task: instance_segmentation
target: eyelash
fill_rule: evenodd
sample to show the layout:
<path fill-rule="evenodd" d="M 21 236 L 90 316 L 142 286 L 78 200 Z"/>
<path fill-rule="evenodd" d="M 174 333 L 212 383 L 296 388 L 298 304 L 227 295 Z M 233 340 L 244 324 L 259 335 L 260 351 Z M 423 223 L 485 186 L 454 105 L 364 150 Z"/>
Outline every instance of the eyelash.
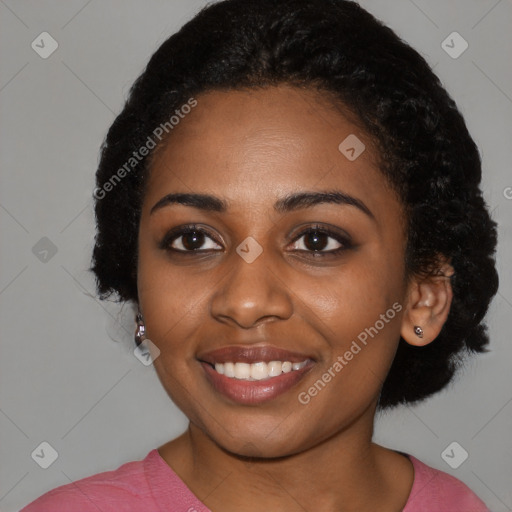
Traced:
<path fill-rule="evenodd" d="M 218 249 L 212 249 L 200 250 L 202 249 L 188 250 L 176 249 L 171 247 L 173 241 L 187 234 L 196 233 L 200 233 L 205 235 L 219 245 L 223 245 L 206 230 L 196 225 L 179 226 L 171 230 L 167 233 L 159 245 L 162 250 L 170 251 L 176 254 L 185 255 L 196 256 L 200 253 L 212 252 L 218 252 Z M 298 252 L 308 253 L 316 258 L 330 256 L 336 256 L 345 251 L 353 247 L 352 243 L 349 236 L 340 234 L 329 229 L 318 225 L 313 225 L 299 233 L 292 241 L 293 244 L 309 233 L 314 233 L 326 235 L 330 238 L 334 238 L 342 246 L 336 249 L 327 251 L 323 250 L 318 251 L 299 249 Z"/>

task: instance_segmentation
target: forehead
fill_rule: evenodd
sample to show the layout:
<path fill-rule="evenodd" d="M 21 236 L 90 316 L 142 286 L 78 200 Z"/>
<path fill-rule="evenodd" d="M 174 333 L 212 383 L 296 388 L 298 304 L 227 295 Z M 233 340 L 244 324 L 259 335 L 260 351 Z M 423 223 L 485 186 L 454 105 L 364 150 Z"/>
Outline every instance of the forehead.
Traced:
<path fill-rule="evenodd" d="M 377 166 L 377 155 L 372 142 L 360 127 L 348 120 L 339 108 L 335 108 L 330 97 L 319 91 L 282 85 L 263 89 L 212 91 L 197 96 L 197 106 L 184 116 L 174 128 L 152 162 L 146 197 L 150 201 L 156 201 L 165 193 L 176 191 L 184 192 L 205 192 L 230 199 L 234 206 L 272 202 L 284 194 L 301 190 L 338 188 L 349 194 L 364 195 L 370 203 L 391 193 L 387 181 Z"/>

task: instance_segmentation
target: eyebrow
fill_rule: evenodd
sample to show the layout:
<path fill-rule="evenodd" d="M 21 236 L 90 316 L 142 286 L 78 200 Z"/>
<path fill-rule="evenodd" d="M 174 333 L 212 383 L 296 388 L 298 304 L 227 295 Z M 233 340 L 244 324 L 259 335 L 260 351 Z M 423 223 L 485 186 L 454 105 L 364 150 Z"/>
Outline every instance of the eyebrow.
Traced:
<path fill-rule="evenodd" d="M 375 218 L 373 214 L 363 201 L 338 190 L 329 190 L 325 191 L 309 191 L 293 193 L 277 200 L 274 205 L 274 210 L 280 213 L 285 213 L 315 206 L 315 205 L 329 203 L 334 204 L 354 206 L 375 221 Z M 225 213 L 229 206 L 227 201 L 213 195 L 192 193 L 170 193 L 162 198 L 151 208 L 150 215 L 162 208 L 174 204 L 179 204 L 192 207 L 209 212 Z"/>

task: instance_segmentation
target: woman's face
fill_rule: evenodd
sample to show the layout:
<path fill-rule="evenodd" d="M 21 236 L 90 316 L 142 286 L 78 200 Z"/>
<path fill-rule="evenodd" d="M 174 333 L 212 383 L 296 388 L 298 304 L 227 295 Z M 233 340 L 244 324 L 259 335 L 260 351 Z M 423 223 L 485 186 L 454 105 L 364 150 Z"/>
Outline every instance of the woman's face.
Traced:
<path fill-rule="evenodd" d="M 153 363 L 165 389 L 194 425 L 227 450 L 244 455 L 279 456 L 301 452 L 340 432 L 362 423 L 370 429 L 379 392 L 394 357 L 400 335 L 401 311 L 407 292 L 404 276 L 405 237 L 400 203 L 375 164 L 375 154 L 366 135 L 331 106 L 319 93 L 281 85 L 263 90 L 210 92 L 197 97 L 197 106 L 179 122 L 153 163 L 142 210 L 139 234 L 138 292 L 148 337 L 161 351 Z M 171 194 L 212 195 L 216 200 L 194 199 L 194 205 L 162 199 Z M 300 194 L 316 194 L 338 192 L 323 199 L 286 199 Z M 179 233 L 193 223 L 197 233 Z"/>

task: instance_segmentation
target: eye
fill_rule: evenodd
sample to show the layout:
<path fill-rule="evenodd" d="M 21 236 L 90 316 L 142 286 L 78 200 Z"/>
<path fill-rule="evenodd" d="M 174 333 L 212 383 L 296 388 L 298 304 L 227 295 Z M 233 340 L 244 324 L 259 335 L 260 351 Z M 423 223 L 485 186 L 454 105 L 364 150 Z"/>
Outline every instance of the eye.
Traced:
<path fill-rule="evenodd" d="M 319 226 L 314 226 L 301 232 L 295 239 L 297 246 L 295 249 L 301 252 L 308 252 L 315 257 L 329 255 L 335 255 L 351 247 L 350 237 Z"/>
<path fill-rule="evenodd" d="M 348 235 L 339 233 L 327 228 L 319 226 L 313 226 L 303 231 L 293 240 L 296 245 L 293 249 L 297 251 L 307 253 L 314 257 L 319 257 L 331 255 L 335 255 L 351 247 L 352 244 Z M 215 237 L 206 230 L 196 225 L 188 225 L 175 228 L 168 232 L 160 244 L 160 248 L 177 253 L 190 254 L 222 250 L 222 246 L 216 241 Z M 209 241 L 209 243 L 205 248 L 205 243 Z"/>
<path fill-rule="evenodd" d="M 188 226 L 181 226 L 170 231 L 166 234 L 160 245 L 161 249 L 169 250 L 180 253 L 209 252 L 207 251 L 219 250 L 213 246 L 218 245 L 218 244 L 214 238 L 205 229 L 197 227 L 196 225 L 192 225 Z M 211 242 L 208 247 L 204 248 L 205 241 L 209 240 Z"/>

